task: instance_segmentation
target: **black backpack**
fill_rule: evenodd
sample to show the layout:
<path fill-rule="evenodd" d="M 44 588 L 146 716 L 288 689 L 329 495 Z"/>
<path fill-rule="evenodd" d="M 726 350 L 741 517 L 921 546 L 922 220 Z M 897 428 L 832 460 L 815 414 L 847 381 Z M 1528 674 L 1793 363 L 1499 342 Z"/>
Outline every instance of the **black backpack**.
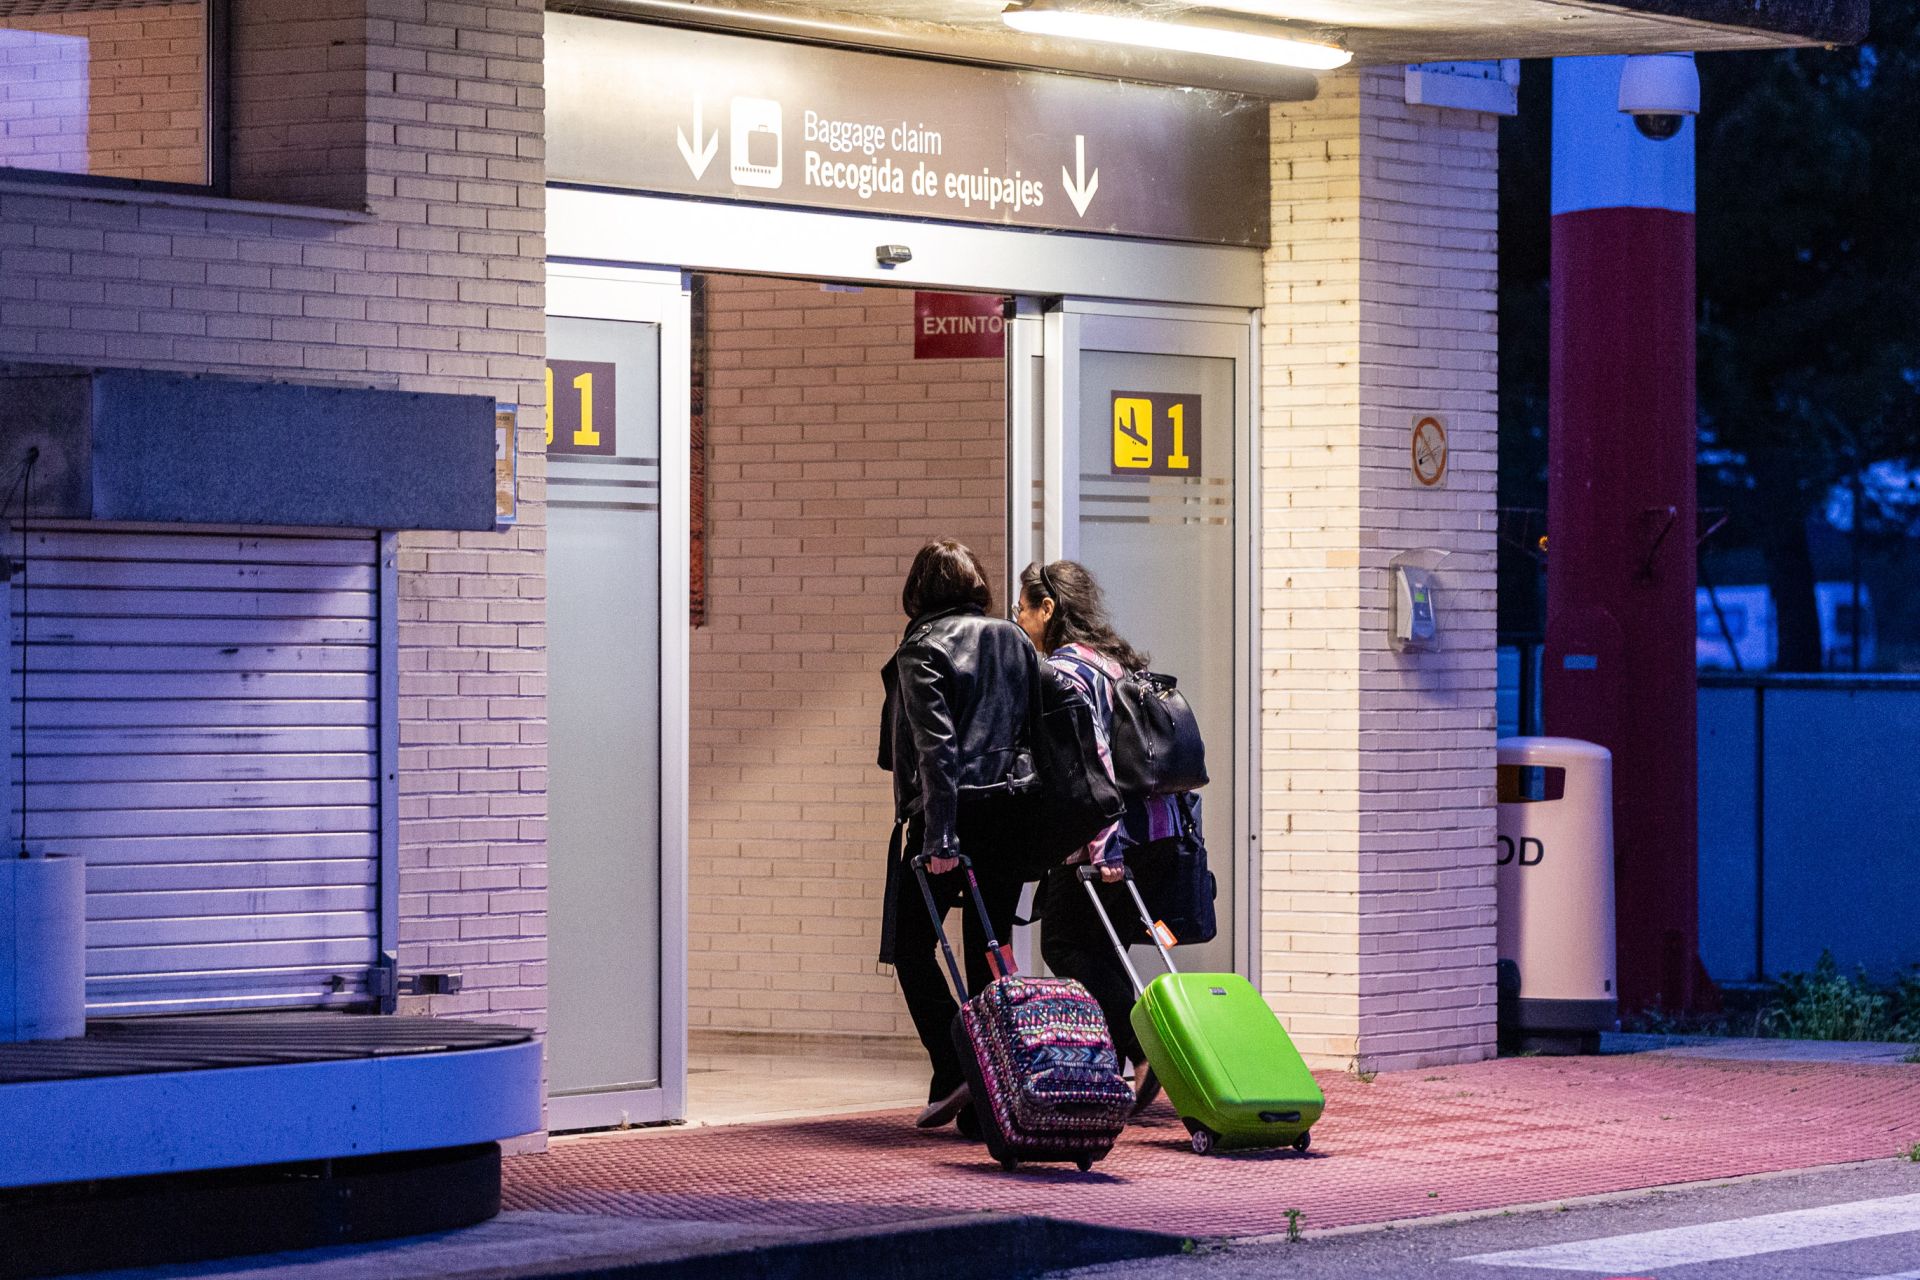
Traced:
<path fill-rule="evenodd" d="M 1110 733 L 1110 747 L 1115 778 L 1122 792 L 1129 795 L 1165 795 L 1193 791 L 1208 783 L 1204 743 L 1192 708 L 1178 689 L 1174 676 L 1146 671 L 1128 672 L 1113 683 L 1113 716 Z"/>

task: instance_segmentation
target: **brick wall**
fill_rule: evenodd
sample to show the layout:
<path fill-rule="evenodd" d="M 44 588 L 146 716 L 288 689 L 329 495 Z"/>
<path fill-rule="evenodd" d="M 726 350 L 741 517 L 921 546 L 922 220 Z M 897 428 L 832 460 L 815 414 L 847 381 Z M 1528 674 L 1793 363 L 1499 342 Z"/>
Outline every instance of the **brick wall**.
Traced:
<path fill-rule="evenodd" d="M 1308 1054 L 1320 1062 L 1386 1067 L 1469 1060 L 1492 1052 L 1496 373 L 1496 132 L 1493 117 L 1406 105 L 1397 67 L 1326 77 L 1317 100 L 1272 108 L 1274 248 L 1268 253 L 1263 365 L 1263 899 L 1262 963 L 1267 991 Z M 1444 639 L 1440 652 L 1402 656 L 1388 647 L 1388 559 L 1419 546 L 1450 551 L 1435 589 Z M 1445 419 L 1452 456 L 1445 485 L 1425 490 L 1410 476 L 1410 432 L 1416 415 L 1430 411 Z"/>
<path fill-rule="evenodd" d="M 235 194 L 253 199 L 354 209 L 368 207 L 368 143 L 421 149 L 411 171 L 422 176 L 430 172 L 428 156 L 438 152 L 444 165 L 450 109 L 464 105 L 463 119 L 487 102 L 471 92 L 466 103 L 451 102 L 443 91 L 422 99 L 417 80 L 400 81 L 428 71 L 423 49 L 367 42 L 367 0 L 319 0 L 297 7 L 242 3 L 229 19 L 230 185 Z M 462 48 L 452 28 L 411 28 L 417 41 L 450 54 Z M 370 75 L 383 87 L 406 90 L 375 98 L 364 91 Z M 505 34 L 481 27 L 468 33 L 466 48 L 471 56 L 477 39 Z M 519 144 L 500 141 L 501 155 L 514 156 Z M 417 7 L 411 17 L 416 21 L 427 12 Z"/>
<path fill-rule="evenodd" d="M 542 7 L 538 0 L 235 0 L 236 27 L 276 27 L 321 78 L 301 89 L 350 108 L 363 131 L 353 164 L 371 220 L 293 218 L 227 201 L 174 206 L 69 190 L 0 191 L 0 359 L 139 366 L 490 395 L 522 405 L 520 525 L 508 534 L 410 535 L 401 541 L 401 962 L 403 970 L 459 970 L 466 980 L 462 994 L 406 1001 L 408 1007 L 542 1024 L 544 1013 L 545 788 L 542 366 L 544 355 Z M 263 133 L 236 122 L 235 170 L 245 170 Z M 235 78 L 260 75 L 244 42 L 235 41 Z"/>
<path fill-rule="evenodd" d="M 894 980 L 875 965 L 885 845 L 891 824 L 890 778 L 874 766 L 882 687 L 878 675 L 903 629 L 898 595 L 912 557 L 929 538 L 954 535 L 974 548 L 997 576 L 1005 553 L 1005 393 L 1002 361 L 913 361 L 910 291 L 829 292 L 809 283 L 713 276 L 707 299 L 710 330 L 708 625 L 693 634 L 689 1019 L 693 1028 L 911 1035 Z"/>
<path fill-rule="evenodd" d="M 195 1 L 6 18 L 0 25 L 0 165 L 190 184 L 207 182 L 206 5 Z"/>

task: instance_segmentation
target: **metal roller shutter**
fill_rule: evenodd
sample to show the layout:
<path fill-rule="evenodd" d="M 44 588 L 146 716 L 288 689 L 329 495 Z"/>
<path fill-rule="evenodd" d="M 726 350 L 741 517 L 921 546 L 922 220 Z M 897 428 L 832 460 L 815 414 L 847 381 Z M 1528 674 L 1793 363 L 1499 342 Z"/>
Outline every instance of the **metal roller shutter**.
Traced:
<path fill-rule="evenodd" d="M 140 532 L 70 525 L 32 529 L 27 751 L 20 756 L 22 583 L 11 582 L 13 819 L 18 822 L 24 769 L 28 840 L 51 850 L 81 852 L 88 862 L 88 1009 L 105 1014 L 365 1003 L 380 947 L 379 544 L 372 536 L 275 536 L 252 533 Z"/>

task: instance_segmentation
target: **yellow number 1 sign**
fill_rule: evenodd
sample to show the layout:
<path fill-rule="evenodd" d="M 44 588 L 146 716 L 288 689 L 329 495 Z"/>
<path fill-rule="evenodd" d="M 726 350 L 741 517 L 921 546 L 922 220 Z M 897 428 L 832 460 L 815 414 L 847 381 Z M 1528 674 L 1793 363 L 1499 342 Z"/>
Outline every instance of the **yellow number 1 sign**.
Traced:
<path fill-rule="evenodd" d="M 546 400 L 546 445 L 549 453 L 613 455 L 617 452 L 614 409 L 616 404 L 615 365 L 610 362 L 557 360 L 548 361 L 545 380 Z"/>
<path fill-rule="evenodd" d="M 1201 396 L 1187 394 L 1122 391 L 1111 395 L 1112 444 L 1110 474 L 1193 476 L 1201 475 Z"/>

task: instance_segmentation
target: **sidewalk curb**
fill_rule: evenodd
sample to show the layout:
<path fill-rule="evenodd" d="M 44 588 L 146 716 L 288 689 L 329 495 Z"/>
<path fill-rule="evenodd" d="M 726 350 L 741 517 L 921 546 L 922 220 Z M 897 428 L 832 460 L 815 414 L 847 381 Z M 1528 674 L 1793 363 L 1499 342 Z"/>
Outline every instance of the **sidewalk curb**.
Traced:
<path fill-rule="evenodd" d="M 520 1267 L 463 1272 L 458 1280 L 766 1280 L 808 1280 L 835 1273 L 865 1280 L 1025 1280 L 1059 1271 L 1146 1258 L 1179 1255 L 1195 1247 L 1188 1237 L 1100 1226 L 1044 1217 L 968 1214 L 886 1226 L 836 1229 L 802 1237 L 716 1250 L 695 1245 L 642 1256 L 580 1258 Z"/>
<path fill-rule="evenodd" d="M 1908 1156 L 1893 1156 L 1868 1159 L 1646 1186 L 1554 1200 L 1534 1201 L 1484 1209 L 1451 1212 L 1312 1230 L 1302 1227 L 1302 1239 L 1319 1240 L 1350 1236 L 1453 1226 L 1508 1216 L 1559 1212 L 1571 1208 L 1619 1203 L 1662 1193 L 1684 1192 L 1785 1179 L 1807 1175 L 1907 1162 Z M 1250 1245 L 1269 1245 L 1287 1242 L 1286 1233 L 1280 1232 L 1251 1236 L 1208 1237 L 1202 1242 L 1209 1248 L 1222 1247 L 1232 1249 Z"/>

